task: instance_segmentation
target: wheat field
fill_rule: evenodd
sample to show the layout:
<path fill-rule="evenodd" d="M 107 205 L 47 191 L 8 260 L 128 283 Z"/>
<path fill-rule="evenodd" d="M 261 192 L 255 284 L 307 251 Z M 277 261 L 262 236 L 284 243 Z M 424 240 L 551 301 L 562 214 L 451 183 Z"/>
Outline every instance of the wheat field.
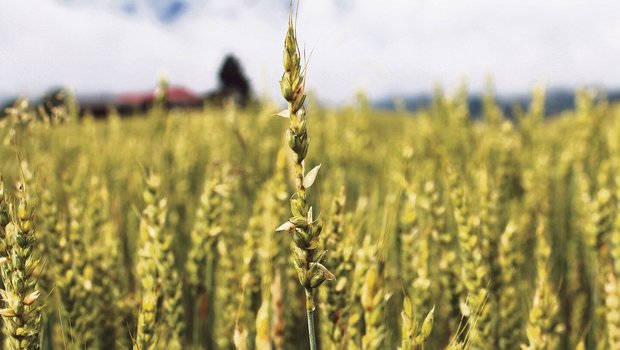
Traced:
<path fill-rule="evenodd" d="M 617 216 L 620 108 L 581 92 L 575 110 L 543 120 L 543 93 L 537 90 L 530 110 L 508 121 L 489 97 L 481 120 L 470 120 L 464 90 L 450 97 L 437 94 L 431 108 L 418 113 L 373 111 L 361 98 L 355 105 L 333 110 L 311 105 L 309 164 L 321 164 L 321 173 L 308 195 L 322 224 L 321 245 L 328 251 L 322 261 L 336 277 L 318 288 L 315 317 L 318 346 L 322 349 L 461 349 L 611 349 L 619 346 L 618 288 L 620 220 Z M 24 104 L 11 110 L 1 126 L 3 186 L 1 206 L 2 234 L 3 325 L 5 348 L 52 348 L 263 349 L 292 349 L 308 347 L 303 290 L 292 265 L 290 233 L 274 230 L 291 215 L 288 208 L 295 185 L 295 173 L 284 136 L 287 125 L 273 115 L 278 106 L 265 103 L 261 110 L 207 109 L 195 112 L 152 110 L 146 115 L 124 120 L 112 114 L 107 120 L 82 119 L 78 123 L 69 108 L 58 109 L 53 120 L 38 120 Z"/>
<path fill-rule="evenodd" d="M 327 108 L 306 97 L 304 68 L 292 19 L 285 38 L 281 89 L 287 108 L 268 100 L 246 109 L 205 107 L 201 110 L 166 109 L 162 92 L 149 112 L 124 119 L 112 110 L 106 118 L 81 117 L 71 99 L 47 112 L 19 99 L 0 122 L 0 254 L 2 339 L 3 349 L 365 349 L 620 349 L 620 218 L 619 214 L 620 108 L 590 90 L 577 93 L 575 109 L 546 118 L 544 90 L 535 90 L 528 111 L 515 110 L 516 118 L 507 118 L 490 91 L 485 95 L 481 119 L 471 118 L 466 87 L 449 96 L 437 89 L 431 106 L 418 112 L 374 110 L 363 94 L 350 106 Z"/>

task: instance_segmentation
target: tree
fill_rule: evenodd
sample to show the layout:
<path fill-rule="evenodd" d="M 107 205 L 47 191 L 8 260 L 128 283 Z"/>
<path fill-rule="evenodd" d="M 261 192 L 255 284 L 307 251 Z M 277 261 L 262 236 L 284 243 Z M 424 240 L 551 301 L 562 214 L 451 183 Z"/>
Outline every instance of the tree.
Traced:
<path fill-rule="evenodd" d="M 238 59 L 234 55 L 230 54 L 225 57 L 225 59 L 219 71 L 220 87 L 220 93 L 224 98 L 232 97 L 239 106 L 246 106 L 251 96 L 251 88 L 248 80 L 243 71 Z"/>

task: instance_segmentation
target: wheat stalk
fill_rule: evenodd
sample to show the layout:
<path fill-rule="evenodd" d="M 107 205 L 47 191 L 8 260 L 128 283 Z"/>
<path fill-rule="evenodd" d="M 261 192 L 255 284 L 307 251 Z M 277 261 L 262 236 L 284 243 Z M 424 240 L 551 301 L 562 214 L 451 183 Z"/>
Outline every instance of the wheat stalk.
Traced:
<path fill-rule="evenodd" d="M 305 290 L 307 319 L 310 344 L 312 350 L 317 349 L 314 325 L 315 299 L 314 290 L 325 281 L 335 279 L 334 275 L 321 264 L 325 253 L 318 250 L 320 234 L 323 226 L 314 218 L 312 209 L 309 205 L 306 198 L 306 190 L 311 187 L 317 177 L 320 165 L 314 168 L 306 174 L 304 170 L 304 160 L 307 154 L 309 145 L 307 125 L 308 121 L 304 106 L 305 96 L 305 72 L 301 66 L 301 59 L 296 34 L 296 30 L 291 11 L 284 46 L 284 74 L 280 83 L 282 95 L 288 103 L 288 108 L 278 114 L 290 120 L 287 132 L 288 145 L 293 152 L 295 175 L 296 192 L 291 198 L 291 209 L 293 217 L 275 231 L 286 231 L 291 234 L 294 242 L 293 258 L 299 281 Z"/>

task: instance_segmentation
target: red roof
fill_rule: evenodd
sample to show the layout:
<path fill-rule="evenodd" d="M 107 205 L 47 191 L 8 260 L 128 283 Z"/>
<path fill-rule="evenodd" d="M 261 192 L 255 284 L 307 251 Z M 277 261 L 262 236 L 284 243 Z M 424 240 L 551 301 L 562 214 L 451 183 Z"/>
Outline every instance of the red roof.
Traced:
<path fill-rule="evenodd" d="M 199 96 L 187 88 L 178 86 L 174 86 L 169 88 L 166 98 L 168 103 L 177 104 L 187 104 L 198 103 L 202 100 Z M 123 93 L 118 96 L 118 102 L 121 104 L 128 104 L 130 105 L 148 103 L 153 103 L 154 97 L 154 90 L 153 92 Z"/>
<path fill-rule="evenodd" d="M 198 102 L 202 99 L 200 97 L 191 91 L 183 87 L 173 87 L 168 90 L 167 99 L 168 101 L 174 103 L 189 103 Z"/>

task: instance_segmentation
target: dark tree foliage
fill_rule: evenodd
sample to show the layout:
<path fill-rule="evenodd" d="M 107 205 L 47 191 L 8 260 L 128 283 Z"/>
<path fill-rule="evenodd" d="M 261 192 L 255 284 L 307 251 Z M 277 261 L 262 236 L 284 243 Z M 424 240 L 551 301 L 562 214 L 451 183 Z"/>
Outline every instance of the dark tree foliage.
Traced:
<path fill-rule="evenodd" d="M 220 86 L 220 93 L 227 97 L 233 97 L 240 106 L 246 106 L 251 96 L 251 91 L 250 84 L 242 69 L 238 59 L 233 55 L 229 54 L 225 58 L 219 72 Z"/>

